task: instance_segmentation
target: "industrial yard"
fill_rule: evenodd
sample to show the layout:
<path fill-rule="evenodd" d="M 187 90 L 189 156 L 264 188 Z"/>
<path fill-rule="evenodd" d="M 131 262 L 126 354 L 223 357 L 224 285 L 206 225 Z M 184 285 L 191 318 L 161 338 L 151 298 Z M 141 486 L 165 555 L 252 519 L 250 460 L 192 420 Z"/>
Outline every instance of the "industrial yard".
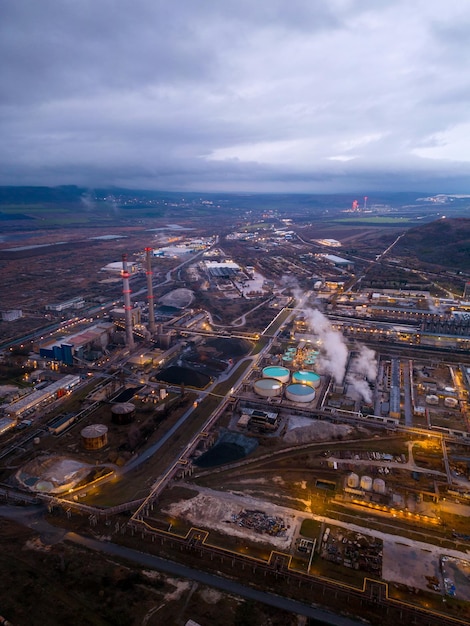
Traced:
<path fill-rule="evenodd" d="M 19 375 L 2 388 L 1 476 L 5 495 L 46 503 L 52 522 L 96 532 L 109 522 L 108 535 L 114 541 L 166 547 L 171 553 L 171 542 L 203 555 L 228 555 L 289 576 L 304 576 L 348 586 L 352 595 L 362 593 L 372 579 L 386 585 L 387 593 L 414 603 L 467 599 L 468 571 L 465 559 L 470 486 L 469 421 L 470 364 L 466 356 L 467 337 L 454 309 L 466 312 L 465 300 L 448 302 L 424 289 L 411 289 L 407 292 L 352 289 L 359 269 L 346 253 L 332 255 L 324 250 L 331 238 L 294 244 L 305 247 L 305 254 L 293 251 L 291 229 L 270 229 L 262 244 L 265 256 L 257 258 L 255 239 L 235 232 L 221 240 L 205 225 L 197 230 L 190 220 L 179 228 L 170 225 L 156 234 L 153 245 L 141 248 L 142 231 L 122 231 L 122 240 L 93 240 L 98 269 L 89 271 L 90 281 L 106 291 L 98 301 L 90 289 L 84 296 L 62 292 L 45 304 L 48 326 L 7 347 L 3 354 L 5 366 Z M 372 240 L 363 231 L 354 242 L 365 250 Z M 56 255 L 60 249 L 35 248 L 35 254 Z M 297 280 L 280 276 L 282 261 Z M 392 307 L 400 312 L 392 323 Z M 118 514 L 116 525 L 107 518 Z"/>

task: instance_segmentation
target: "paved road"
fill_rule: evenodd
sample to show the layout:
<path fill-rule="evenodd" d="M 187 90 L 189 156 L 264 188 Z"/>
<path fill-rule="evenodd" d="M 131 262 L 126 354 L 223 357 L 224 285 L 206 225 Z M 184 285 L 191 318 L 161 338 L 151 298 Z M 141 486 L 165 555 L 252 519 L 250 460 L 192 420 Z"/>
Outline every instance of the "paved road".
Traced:
<path fill-rule="evenodd" d="M 101 552 L 129 560 L 143 567 L 155 569 L 174 576 L 183 577 L 221 590 L 236 595 L 294 613 L 310 617 L 332 626 L 357 626 L 363 622 L 331 613 L 323 609 L 307 605 L 275 594 L 254 589 L 234 581 L 188 567 L 168 560 L 112 543 L 102 542 L 81 536 L 74 533 L 67 533 L 65 539 L 74 543 L 88 548 L 92 550 Z"/>
<path fill-rule="evenodd" d="M 67 532 L 50 524 L 43 519 L 44 508 L 40 506 L 28 507 L 14 507 L 6 505 L 0 505 L 0 517 L 11 519 L 38 532 L 45 543 L 52 544 L 65 540 L 97 552 L 111 555 L 131 561 L 142 567 L 154 569 L 175 576 L 186 578 L 221 590 L 233 594 L 291 612 L 313 618 L 331 626 L 359 626 L 362 622 L 331 613 L 328 611 L 270 593 L 257 590 L 237 582 L 191 568 L 179 563 L 174 562 L 152 555 L 109 542 L 95 540 L 75 533 Z"/>

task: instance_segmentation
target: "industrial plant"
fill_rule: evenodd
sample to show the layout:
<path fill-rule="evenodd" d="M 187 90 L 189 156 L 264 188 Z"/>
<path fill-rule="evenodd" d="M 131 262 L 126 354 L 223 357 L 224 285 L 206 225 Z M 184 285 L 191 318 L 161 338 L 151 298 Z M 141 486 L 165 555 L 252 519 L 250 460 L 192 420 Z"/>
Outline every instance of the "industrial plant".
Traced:
<path fill-rule="evenodd" d="M 364 287 L 381 251 L 375 248 L 367 265 L 336 237 L 311 235 L 306 244 L 305 231 L 294 226 L 242 231 L 241 219 L 238 230 L 214 235 L 211 223 L 189 237 L 170 227 L 132 248 L 127 235 L 117 239 L 94 239 L 93 246 L 109 246 L 109 259 L 119 250 L 121 261 L 97 262 L 98 295 L 59 293 L 43 304 L 44 323 L 37 330 L 7 342 L 3 349 L 4 363 L 20 364 L 20 384 L 3 388 L 0 423 L 3 494 L 10 499 L 44 504 L 51 515 L 64 516 L 64 524 L 85 523 L 91 527 L 116 528 L 112 540 L 130 544 L 138 538 L 166 551 L 174 544 L 199 553 L 201 558 L 271 569 L 302 584 L 320 584 L 337 577 L 338 590 L 354 571 L 353 593 L 363 598 L 370 577 L 379 584 L 417 589 L 448 598 L 451 587 L 429 558 L 424 566 L 409 563 L 408 579 L 392 566 L 394 558 L 405 558 L 387 533 L 405 534 L 434 554 L 436 542 L 445 542 L 458 567 L 466 568 L 464 518 L 470 512 L 469 408 L 470 378 L 468 318 L 470 307 L 464 295 L 451 298 L 423 289 Z M 344 248 L 344 257 L 324 253 L 325 248 Z M 457 594 L 467 594 L 465 585 L 454 580 Z M 24 317 L 6 322 L 23 324 Z M 384 606 L 391 606 L 384 591 Z"/>

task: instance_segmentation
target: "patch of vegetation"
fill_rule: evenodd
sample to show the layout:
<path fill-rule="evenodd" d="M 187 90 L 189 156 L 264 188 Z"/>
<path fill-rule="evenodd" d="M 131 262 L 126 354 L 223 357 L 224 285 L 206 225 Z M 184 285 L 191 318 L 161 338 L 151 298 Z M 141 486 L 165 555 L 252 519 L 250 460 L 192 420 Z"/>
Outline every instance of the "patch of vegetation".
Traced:
<path fill-rule="evenodd" d="M 310 519 L 305 519 L 302 523 L 300 530 L 300 534 L 305 537 L 314 539 L 319 537 L 320 527 L 321 529 L 321 523 L 317 521 Z"/>
<path fill-rule="evenodd" d="M 446 267 L 457 268 L 461 271 L 468 271 L 470 267 L 470 218 L 455 218 L 451 219 L 442 219 L 408 230 L 395 247 L 395 252 L 410 258 L 415 258 L 422 262 Z"/>

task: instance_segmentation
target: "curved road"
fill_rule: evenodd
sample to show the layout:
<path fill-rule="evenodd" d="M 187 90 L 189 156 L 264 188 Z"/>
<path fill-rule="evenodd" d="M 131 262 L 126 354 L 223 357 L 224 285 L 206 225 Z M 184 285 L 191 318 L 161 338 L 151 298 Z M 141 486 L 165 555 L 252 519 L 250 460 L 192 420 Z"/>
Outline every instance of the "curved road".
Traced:
<path fill-rule="evenodd" d="M 279 596 L 275 594 L 258 590 L 228 579 L 191 568 L 187 566 L 116 544 L 102 542 L 73 533 L 66 533 L 65 539 L 86 548 L 129 560 L 141 566 L 159 570 L 171 575 L 189 579 L 221 590 L 236 595 L 294 613 L 313 618 L 332 626 L 357 626 L 363 622 L 331 613 L 323 609 Z"/>
<path fill-rule="evenodd" d="M 128 560 L 140 566 L 191 580 L 241 597 L 259 602 L 297 614 L 309 617 L 331 626 L 358 626 L 363 623 L 350 618 L 335 614 L 318 607 L 308 605 L 271 593 L 258 590 L 228 579 L 191 568 L 181 564 L 130 548 L 109 542 L 100 541 L 58 528 L 49 524 L 43 517 L 43 508 L 38 506 L 21 508 L 2 505 L 0 509 L 0 517 L 11 519 L 38 532 L 46 543 L 52 544 L 62 541 L 68 541 L 94 551 Z"/>

